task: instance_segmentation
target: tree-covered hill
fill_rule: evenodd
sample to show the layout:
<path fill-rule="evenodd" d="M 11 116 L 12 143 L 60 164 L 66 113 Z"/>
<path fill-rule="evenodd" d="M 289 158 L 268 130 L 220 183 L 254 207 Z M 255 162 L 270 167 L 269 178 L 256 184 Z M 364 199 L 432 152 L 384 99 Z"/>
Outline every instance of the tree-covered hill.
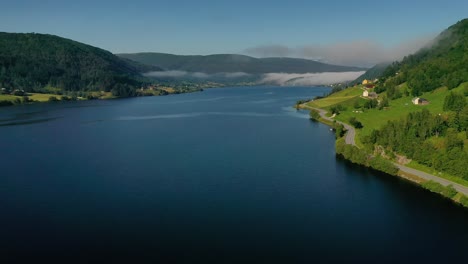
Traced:
<path fill-rule="evenodd" d="M 383 62 L 385 63 L 380 63 L 367 70 L 364 74 L 360 76 L 355 80 L 350 83 L 351 87 L 353 85 L 362 83 L 362 81 L 366 79 L 369 80 L 373 80 L 382 76 L 382 75 L 391 63 L 387 62 Z"/>
<path fill-rule="evenodd" d="M 203 56 L 197 55 L 186 56 L 160 53 L 135 53 L 133 54 L 117 54 L 118 56 L 140 62 L 141 63 L 160 67 L 166 70 L 175 70 L 193 72 L 201 72 L 209 74 L 219 73 L 242 72 L 252 74 L 277 73 L 300 73 L 323 72 L 335 72 L 358 71 L 364 70 L 363 68 L 355 67 L 331 65 L 311 60 L 292 58 L 256 58 L 243 55 L 231 54 L 219 54 Z"/>
<path fill-rule="evenodd" d="M 26 34 L 0 32 L 0 86 L 9 89 L 23 89 L 27 91 L 40 91 L 46 87 L 52 87 L 67 91 L 114 91 L 118 94 L 124 95 L 125 91 L 130 91 L 140 86 L 143 80 L 140 76 L 140 72 L 160 70 L 159 68 L 120 58 L 107 51 L 88 45 L 71 40 L 51 35 L 30 33 Z"/>
<path fill-rule="evenodd" d="M 312 107 L 324 108 L 336 114 L 335 120 L 355 124 L 357 139 L 361 148 L 374 155 L 383 155 L 398 162 L 397 157 L 403 157 L 410 162 L 407 166 L 425 171 L 464 185 L 468 187 L 468 172 L 466 168 L 468 155 L 468 19 L 464 19 L 441 33 L 430 46 L 406 57 L 402 61 L 392 63 L 381 75 L 374 90 L 379 95 L 376 100 L 362 95 L 366 88 L 362 85 L 356 85 L 320 99 L 307 103 Z M 426 104 L 416 104 L 411 100 L 416 96 L 426 99 Z M 379 69 L 368 70 L 367 76 L 371 76 L 373 71 L 378 73 Z"/>
<path fill-rule="evenodd" d="M 385 70 L 382 76 L 386 87 L 395 86 L 406 82 L 413 95 L 416 96 L 426 92 L 434 90 L 444 85 L 450 89 L 458 86 L 462 83 L 468 81 L 468 18 L 460 21 L 443 32 L 435 39 L 432 45 L 422 49 L 416 53 L 408 56 L 399 62 L 395 62 Z"/>

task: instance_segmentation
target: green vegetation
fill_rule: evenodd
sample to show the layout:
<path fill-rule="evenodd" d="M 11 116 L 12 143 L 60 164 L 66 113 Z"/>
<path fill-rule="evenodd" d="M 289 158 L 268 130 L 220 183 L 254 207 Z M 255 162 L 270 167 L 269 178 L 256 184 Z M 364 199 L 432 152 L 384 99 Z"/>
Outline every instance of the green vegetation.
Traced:
<path fill-rule="evenodd" d="M 310 111 L 309 115 L 312 120 L 319 121 L 321 117 L 318 111 L 317 110 L 313 110 L 314 109 L 310 110 Z"/>
<path fill-rule="evenodd" d="M 444 178 L 453 182 L 463 185 L 468 186 L 468 181 L 462 178 L 451 175 L 445 172 L 441 172 L 434 169 L 435 168 L 428 167 L 417 162 L 413 160 L 405 166 L 415 169 L 431 174 L 436 175 L 439 177 Z"/>
<path fill-rule="evenodd" d="M 6 33 L 0 32 L 0 106 L 13 105 L 30 102 L 41 102 L 62 100 L 66 101 L 82 99 L 104 99 L 134 96 L 161 95 L 199 91 L 204 87 L 189 82 L 169 83 L 159 82 L 155 85 L 154 81 L 140 75 L 140 72 L 157 71 L 162 69 L 155 66 L 149 66 L 127 59 L 118 57 L 107 51 L 71 40 L 51 35 L 39 34 L 28 34 Z"/>
<path fill-rule="evenodd" d="M 373 80 L 380 77 L 391 63 L 387 62 L 383 62 L 385 63 L 380 63 L 367 70 L 364 74 L 360 76 L 355 80 L 350 83 L 352 87 L 353 86 L 359 84 L 361 84 L 365 79 L 369 80 Z"/>
<path fill-rule="evenodd" d="M 355 118 L 356 117 L 352 117 L 349 119 L 349 123 L 356 128 L 363 128 L 363 127 L 362 123 Z"/>
<path fill-rule="evenodd" d="M 453 187 L 452 185 L 446 186 L 444 186 L 437 182 L 431 181 L 426 181 L 421 184 L 424 188 L 431 191 L 432 192 L 440 194 L 448 198 L 449 198 L 453 199 L 457 194 L 457 192 Z"/>
<path fill-rule="evenodd" d="M 325 109 L 336 115 L 333 119 L 352 124 L 356 129 L 356 142 L 362 141 L 362 150 L 369 154 L 382 155 L 389 159 L 394 159 L 398 155 L 411 160 L 410 166 L 448 179 L 467 186 L 468 178 L 468 170 L 465 169 L 468 158 L 468 105 L 467 101 L 468 91 L 468 56 L 468 20 L 465 19 L 450 28 L 439 36 L 434 45 L 389 66 L 379 78 L 374 91 L 378 93 L 378 99 L 363 98 L 361 94 L 365 88 L 360 84 L 350 88 L 336 92 L 323 99 L 318 99 L 308 103 L 309 106 Z M 429 103 L 424 105 L 416 105 L 411 102 L 414 95 L 427 99 Z M 356 153 L 356 150 L 342 147 L 343 156 L 356 159 L 345 153 Z M 381 153 L 375 153 L 375 149 L 381 149 Z"/>
<path fill-rule="evenodd" d="M 453 111 L 458 112 L 462 111 L 465 106 L 467 105 L 467 101 L 466 100 L 465 95 L 464 95 L 460 93 L 450 92 L 450 94 L 445 98 L 443 108 L 444 111 Z"/>
<path fill-rule="evenodd" d="M 58 93 L 66 91 L 102 91 L 111 92 L 117 96 L 133 96 L 136 89 L 146 83 L 139 73 L 143 66 L 138 63 L 132 63 L 116 56 L 107 51 L 67 39 L 51 35 L 37 34 L 0 33 L 0 86 L 12 90 L 23 90 L 27 92 L 34 92 L 49 93 L 53 88 L 53 93 Z M 148 69 L 155 68 L 147 66 Z"/>
<path fill-rule="evenodd" d="M 468 81 L 468 55 L 468 23 L 468 19 L 464 19 L 443 32 L 435 39 L 435 43 L 430 48 L 425 48 L 414 54 L 406 57 L 400 62 L 395 62 L 385 70 L 382 77 L 384 88 L 393 87 L 406 82 L 413 96 L 418 96 L 425 92 L 432 91 L 442 86 L 452 89 L 459 86 L 462 83 Z"/>
<path fill-rule="evenodd" d="M 318 108 L 327 108 L 338 104 L 349 105 L 353 108 L 356 98 L 360 99 L 359 97 L 363 91 L 361 86 L 356 86 L 332 94 L 324 98 L 320 98 L 309 102 L 307 106 Z M 366 101 L 362 98 L 362 102 Z"/>
<path fill-rule="evenodd" d="M 370 154 L 364 149 L 360 149 L 357 147 L 352 145 L 346 144 L 343 138 L 336 140 L 336 146 L 335 146 L 337 154 L 342 156 L 346 159 L 351 161 L 353 163 L 366 166 L 386 173 L 392 175 L 397 175 L 399 169 L 390 162 L 390 161 L 379 156 L 375 156 Z"/>
<path fill-rule="evenodd" d="M 459 198 L 459 203 L 466 207 L 468 207 L 468 197 L 467 197 L 463 195 Z"/>
<path fill-rule="evenodd" d="M 355 67 L 341 66 L 327 64 L 311 60 L 291 58 L 255 58 L 243 55 L 229 54 L 220 54 L 204 56 L 193 55 L 187 56 L 159 53 L 136 53 L 134 54 L 118 54 L 118 56 L 145 64 L 160 67 L 166 70 L 174 70 L 192 72 L 201 72 L 209 74 L 232 72 L 240 72 L 252 74 L 275 73 L 299 73 L 322 72 L 331 72 L 360 71 L 364 68 Z"/>
<path fill-rule="evenodd" d="M 466 161 L 468 160 L 468 151 L 464 150 L 464 141 L 466 138 L 466 128 L 459 125 L 455 120 L 451 120 L 449 116 L 435 115 L 431 114 L 426 108 L 420 112 L 410 113 L 404 118 L 397 121 L 390 121 L 379 130 L 373 130 L 371 134 L 363 138 L 363 144 L 380 145 L 392 152 L 403 153 L 409 158 L 413 159 L 422 164 L 433 168 L 468 180 L 468 172 L 465 168 Z M 441 141 L 437 139 L 444 137 Z"/>

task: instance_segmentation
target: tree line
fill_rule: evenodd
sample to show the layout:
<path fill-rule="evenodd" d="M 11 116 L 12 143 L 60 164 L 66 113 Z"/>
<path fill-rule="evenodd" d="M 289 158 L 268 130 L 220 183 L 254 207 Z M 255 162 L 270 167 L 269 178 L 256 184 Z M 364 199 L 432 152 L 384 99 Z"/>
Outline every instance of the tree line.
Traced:
<path fill-rule="evenodd" d="M 466 139 L 466 131 L 468 127 L 468 106 L 466 106 L 458 112 L 450 112 L 442 114 L 432 114 L 426 108 L 419 112 L 409 113 L 405 118 L 394 121 L 390 121 L 380 129 L 372 131 L 369 136 L 363 137 L 362 142 L 369 146 L 379 145 L 391 152 L 400 153 L 422 164 L 464 179 L 468 180 L 468 170 L 466 170 L 466 162 L 468 159 L 468 153 L 464 148 L 464 139 Z"/>

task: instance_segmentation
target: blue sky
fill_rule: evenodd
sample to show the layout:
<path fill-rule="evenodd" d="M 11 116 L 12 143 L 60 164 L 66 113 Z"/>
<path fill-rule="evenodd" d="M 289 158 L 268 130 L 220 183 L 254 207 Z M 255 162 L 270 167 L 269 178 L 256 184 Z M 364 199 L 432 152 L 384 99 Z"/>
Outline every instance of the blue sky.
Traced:
<path fill-rule="evenodd" d="M 13 32 L 34 32 L 55 34 L 109 50 L 116 53 L 127 52 L 153 51 L 183 54 L 244 53 L 258 47 L 280 46 L 294 49 L 311 46 L 315 47 L 320 46 L 365 42 L 383 49 L 395 47 L 412 39 L 436 34 L 459 20 L 468 16 L 468 1 L 396 1 L 338 1 L 334 0 L 318 1 L 256 1 L 252 0 L 220 1 L 208 1 L 204 0 L 192 1 L 177 0 L 135 1 L 96 1 L 83 0 L 77 1 L 37 0 L 1 0 L 0 31 Z M 298 52 L 292 52 L 294 56 L 303 56 Z"/>

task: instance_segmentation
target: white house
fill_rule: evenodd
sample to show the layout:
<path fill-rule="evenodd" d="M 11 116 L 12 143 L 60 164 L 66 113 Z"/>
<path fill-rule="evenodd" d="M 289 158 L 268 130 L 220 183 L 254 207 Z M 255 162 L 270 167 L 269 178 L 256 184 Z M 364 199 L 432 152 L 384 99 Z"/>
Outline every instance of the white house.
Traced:
<path fill-rule="evenodd" d="M 413 104 L 418 105 L 425 105 L 429 104 L 429 101 L 426 99 L 417 97 L 412 99 Z"/>

